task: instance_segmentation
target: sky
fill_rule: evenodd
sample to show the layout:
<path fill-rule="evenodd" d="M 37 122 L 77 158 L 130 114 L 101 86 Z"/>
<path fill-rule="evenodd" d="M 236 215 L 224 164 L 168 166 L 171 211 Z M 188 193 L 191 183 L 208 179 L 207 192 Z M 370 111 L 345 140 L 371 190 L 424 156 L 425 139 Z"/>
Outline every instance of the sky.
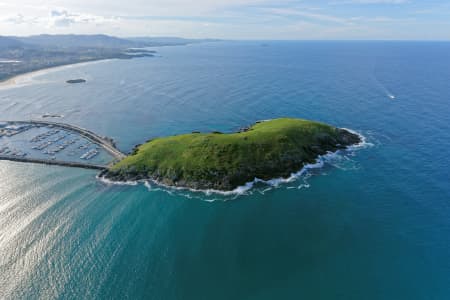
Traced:
<path fill-rule="evenodd" d="M 301 0 L 297 1 L 285 0 L 110 0 L 61 0 L 57 1 L 25 0 L 0 0 L 0 35 L 69 34 L 106 34 L 125 37 L 130 36 L 176 36 L 190 38 L 218 38 L 222 39 L 291 40 L 299 39 L 316 40 L 370 40 L 374 39 L 393 40 L 450 40 L 450 0 Z"/>

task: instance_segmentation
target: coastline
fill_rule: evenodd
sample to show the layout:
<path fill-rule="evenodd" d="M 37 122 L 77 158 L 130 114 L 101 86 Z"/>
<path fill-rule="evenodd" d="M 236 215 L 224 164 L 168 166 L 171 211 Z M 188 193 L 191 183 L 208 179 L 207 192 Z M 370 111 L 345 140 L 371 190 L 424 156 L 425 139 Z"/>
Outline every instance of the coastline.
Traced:
<path fill-rule="evenodd" d="M 253 181 L 247 182 L 243 185 L 239 186 L 232 190 L 202 189 L 196 189 L 188 187 L 168 185 L 151 178 L 132 181 L 114 181 L 104 177 L 102 173 L 97 174 L 96 178 L 104 184 L 108 185 L 129 186 L 135 186 L 139 184 L 144 184 L 150 192 L 151 189 L 150 182 L 169 191 L 187 191 L 197 193 L 203 193 L 208 196 L 213 194 L 225 196 L 237 196 L 244 195 L 253 188 L 255 184 L 260 183 L 266 184 L 271 188 L 277 187 L 281 184 L 291 182 L 297 179 L 310 169 L 319 169 L 323 167 L 326 161 L 331 159 L 340 153 L 346 151 L 351 152 L 363 149 L 367 147 L 373 146 L 373 144 L 368 142 L 366 137 L 357 131 L 346 128 L 341 128 L 357 135 L 360 139 L 359 143 L 347 146 L 343 149 L 339 149 L 333 152 L 329 152 L 323 155 L 319 155 L 316 159 L 314 163 L 305 164 L 299 171 L 291 173 L 290 177 L 282 178 L 274 178 L 267 180 L 260 179 L 255 177 Z"/>
<path fill-rule="evenodd" d="M 41 69 L 36 70 L 16 75 L 10 78 L 0 81 L 0 88 L 7 88 L 21 86 L 26 85 L 31 83 L 35 77 L 66 69 L 98 63 L 116 60 L 113 58 L 106 58 L 104 59 L 100 59 L 96 60 L 79 62 L 59 65 Z"/>

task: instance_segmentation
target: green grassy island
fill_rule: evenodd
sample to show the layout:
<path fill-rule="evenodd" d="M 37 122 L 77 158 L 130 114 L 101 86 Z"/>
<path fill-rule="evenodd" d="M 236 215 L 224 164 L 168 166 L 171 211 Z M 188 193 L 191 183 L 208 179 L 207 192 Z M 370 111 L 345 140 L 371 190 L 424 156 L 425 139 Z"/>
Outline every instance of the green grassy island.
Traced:
<path fill-rule="evenodd" d="M 152 179 L 167 185 L 200 189 L 232 190 L 257 178 L 265 180 L 283 177 L 285 178 L 298 171 L 306 164 L 315 162 L 319 155 L 323 155 L 330 151 L 335 151 L 360 142 L 359 136 L 344 129 L 337 128 L 321 123 L 306 120 L 289 118 L 282 118 L 255 123 L 255 125 L 235 133 L 223 134 L 218 132 L 208 133 L 193 133 L 154 139 L 135 148 L 134 153 L 112 166 L 103 176 L 113 181 L 124 181 L 146 179 Z"/>

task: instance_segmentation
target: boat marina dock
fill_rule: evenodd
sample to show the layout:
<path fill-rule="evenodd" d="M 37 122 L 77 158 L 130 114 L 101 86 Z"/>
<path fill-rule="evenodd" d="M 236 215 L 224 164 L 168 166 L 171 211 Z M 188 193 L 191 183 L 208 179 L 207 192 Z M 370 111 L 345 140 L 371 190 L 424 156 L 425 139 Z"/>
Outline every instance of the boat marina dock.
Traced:
<path fill-rule="evenodd" d="M 64 166 L 94 169 L 105 169 L 113 161 L 120 160 L 126 156 L 115 147 L 114 141 L 110 138 L 101 136 L 89 130 L 77 126 L 64 123 L 50 122 L 38 120 L 32 120 L 28 121 L 8 121 L 0 122 L 0 160 L 6 160 Z"/>

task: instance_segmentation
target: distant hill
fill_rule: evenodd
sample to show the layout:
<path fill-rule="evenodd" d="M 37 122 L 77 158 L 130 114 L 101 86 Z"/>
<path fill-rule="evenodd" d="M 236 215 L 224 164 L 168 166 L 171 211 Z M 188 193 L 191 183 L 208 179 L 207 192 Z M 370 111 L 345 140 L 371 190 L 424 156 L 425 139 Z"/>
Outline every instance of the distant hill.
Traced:
<path fill-rule="evenodd" d="M 130 51 L 130 48 L 139 48 L 147 46 L 143 43 L 104 35 L 37 35 L 28 37 L 0 36 L 0 81 L 13 77 L 17 75 L 33 71 L 52 67 L 77 63 L 108 59 L 130 59 L 142 57 L 150 57 L 154 56 L 154 52 L 149 50 L 141 49 L 137 52 Z"/>
<path fill-rule="evenodd" d="M 142 57 L 150 57 L 154 56 L 154 51 L 147 49 L 130 49 L 133 48 L 142 48 L 156 46 L 170 46 L 204 42 L 213 40 L 201 40 L 166 37 L 148 38 L 150 37 L 132 38 L 121 38 L 105 35 L 48 35 L 44 34 L 25 37 L 9 36 L 0 36 L 0 75 L 0 81 L 10 78 L 19 74 L 56 66 L 106 59 L 132 59 Z"/>
<path fill-rule="evenodd" d="M 79 48 L 112 49 L 119 49 L 136 48 L 158 46 L 167 46 L 184 45 L 196 43 L 219 41 L 214 39 L 187 39 L 175 37 L 144 37 L 122 38 L 99 34 L 100 35 L 77 35 L 73 34 L 63 35 L 53 35 L 41 34 L 43 35 L 38 35 L 23 37 L 12 36 L 4 37 L 0 36 L 0 50 L 24 47 L 46 49 L 75 49 Z"/>
<path fill-rule="evenodd" d="M 17 41 L 28 44 L 45 48 L 51 47 L 62 48 L 106 48 L 121 49 L 125 48 L 142 47 L 146 45 L 138 41 L 134 41 L 110 36 L 104 35 L 34 35 L 36 36 L 20 37 L 11 37 Z"/>
<path fill-rule="evenodd" d="M 21 42 L 13 38 L 0 36 L 0 49 L 8 49 L 19 48 L 24 47 L 24 44 Z"/>

